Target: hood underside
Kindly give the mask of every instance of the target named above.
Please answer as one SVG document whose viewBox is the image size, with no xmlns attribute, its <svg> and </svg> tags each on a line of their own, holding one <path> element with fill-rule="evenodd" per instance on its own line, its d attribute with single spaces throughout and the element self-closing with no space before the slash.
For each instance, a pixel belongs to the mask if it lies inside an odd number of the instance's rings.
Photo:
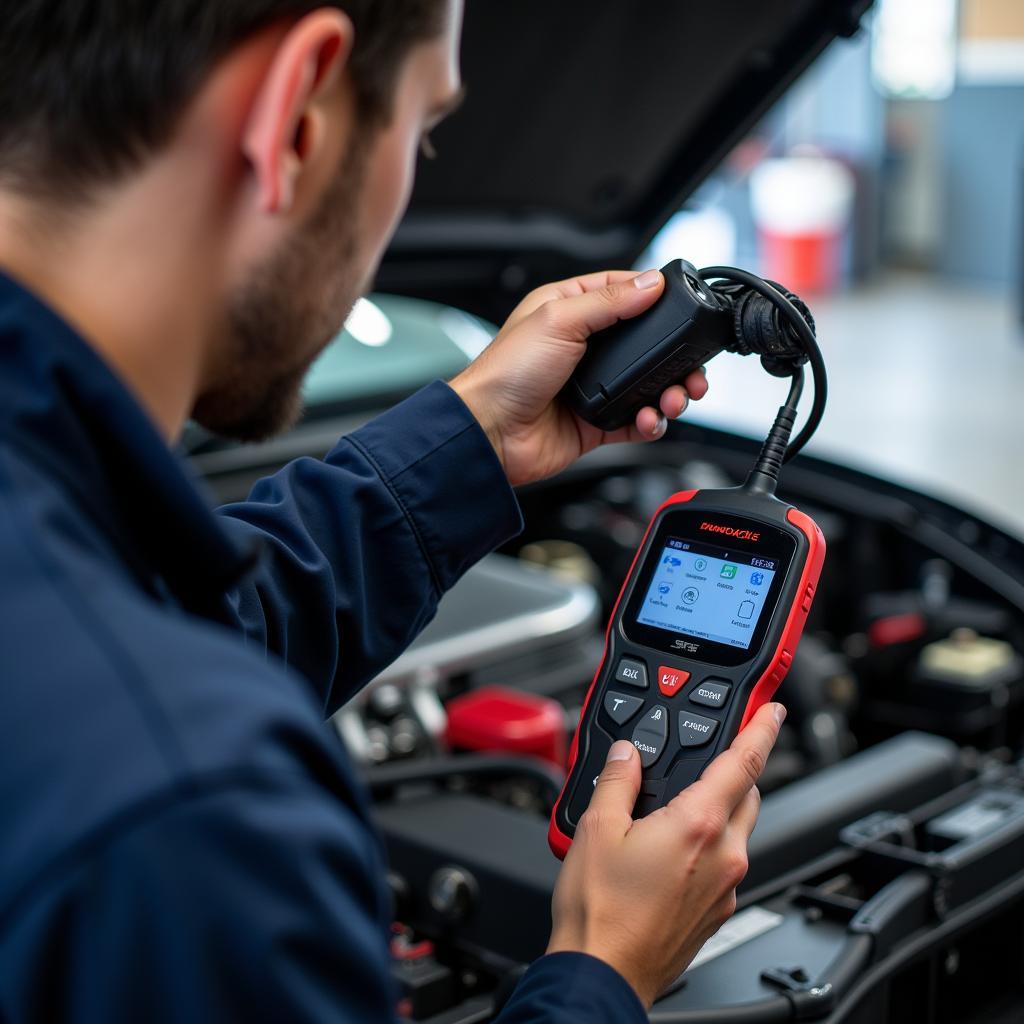
<svg viewBox="0 0 1024 1024">
<path fill-rule="evenodd" d="M 713 3 L 659 0 L 641 5 L 618 0 L 518 0 L 514 3 L 468 0 L 462 44 L 462 74 L 467 88 L 465 105 L 432 135 L 439 157 L 422 163 L 410 208 L 385 258 L 376 283 L 379 290 L 433 299 L 500 321 L 523 292 L 545 281 L 595 269 L 632 265 L 654 235 L 784 91 L 836 37 L 854 34 L 872 0 L 717 0 Z"/>
</svg>

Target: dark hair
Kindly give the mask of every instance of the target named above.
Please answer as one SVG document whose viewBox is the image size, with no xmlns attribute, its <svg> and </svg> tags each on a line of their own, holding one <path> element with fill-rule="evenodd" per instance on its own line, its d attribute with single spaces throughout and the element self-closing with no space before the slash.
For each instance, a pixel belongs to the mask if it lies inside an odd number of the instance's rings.
<svg viewBox="0 0 1024 1024">
<path fill-rule="evenodd" d="M 169 139 L 182 112 L 219 60 L 250 35 L 276 21 L 295 19 L 325 5 L 346 11 L 355 26 L 355 45 L 348 65 L 361 117 L 372 125 L 387 120 L 399 69 L 412 45 L 441 33 L 447 9 L 447 0 L 17 0 L 4 6 L 0 40 L 0 182 L 25 192 L 70 197 L 131 170 Z"/>
</svg>

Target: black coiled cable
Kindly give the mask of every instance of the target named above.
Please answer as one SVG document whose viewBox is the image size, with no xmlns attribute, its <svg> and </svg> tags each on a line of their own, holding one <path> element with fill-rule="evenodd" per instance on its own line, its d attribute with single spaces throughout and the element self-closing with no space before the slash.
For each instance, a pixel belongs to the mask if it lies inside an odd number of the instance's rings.
<svg viewBox="0 0 1024 1024">
<path fill-rule="evenodd" d="M 822 419 L 827 398 L 827 375 L 823 358 L 815 336 L 813 318 L 807 306 L 797 297 L 780 286 L 737 268 L 714 266 L 702 269 L 698 274 L 719 297 L 733 306 L 736 341 L 728 349 L 741 354 L 760 354 L 763 367 L 775 376 L 792 377 L 790 392 L 775 421 L 747 483 L 749 489 L 773 494 L 781 466 L 789 461 L 805 446 Z M 803 386 L 803 366 L 810 365 L 814 388 L 812 405 L 806 422 L 795 439 L 790 439 Z"/>
</svg>

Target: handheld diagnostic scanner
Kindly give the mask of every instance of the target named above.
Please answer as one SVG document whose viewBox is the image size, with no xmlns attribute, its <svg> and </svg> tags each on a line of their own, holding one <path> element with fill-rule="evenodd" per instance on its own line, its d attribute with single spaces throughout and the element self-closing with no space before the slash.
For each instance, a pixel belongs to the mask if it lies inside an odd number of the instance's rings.
<svg viewBox="0 0 1024 1024">
<path fill-rule="evenodd" d="M 603 657 L 587 696 L 570 754 L 567 780 L 550 819 L 549 842 L 557 857 L 566 855 L 614 740 L 627 739 L 638 749 L 644 777 L 633 817 L 648 815 L 698 779 L 709 762 L 728 746 L 761 705 L 771 699 L 788 670 L 813 601 L 825 557 L 825 540 L 811 517 L 773 495 L 781 466 L 799 450 L 817 425 L 824 407 L 826 380 L 809 313 L 775 286 L 733 268 L 711 268 L 700 275 L 728 277 L 770 304 L 790 345 L 790 393 L 746 482 L 738 488 L 680 492 L 668 498 L 651 519 L 608 623 Z M 814 372 L 815 404 L 803 433 L 789 444 L 803 382 L 803 363 L 809 359 Z M 702 348 L 704 339 L 690 337 L 686 344 Z"/>
</svg>

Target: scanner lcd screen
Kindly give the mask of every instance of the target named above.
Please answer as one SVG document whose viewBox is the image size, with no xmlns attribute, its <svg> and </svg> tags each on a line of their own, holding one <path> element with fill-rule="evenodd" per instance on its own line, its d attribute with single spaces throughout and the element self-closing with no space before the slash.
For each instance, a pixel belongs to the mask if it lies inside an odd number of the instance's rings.
<svg viewBox="0 0 1024 1024">
<path fill-rule="evenodd" d="M 669 538 L 661 554 L 646 594 L 636 616 L 640 624 L 668 631 L 711 640 L 737 648 L 748 649 L 760 619 L 770 587 L 778 569 L 777 559 L 731 552 L 728 558 L 718 557 L 722 550 L 679 538 Z"/>
</svg>

